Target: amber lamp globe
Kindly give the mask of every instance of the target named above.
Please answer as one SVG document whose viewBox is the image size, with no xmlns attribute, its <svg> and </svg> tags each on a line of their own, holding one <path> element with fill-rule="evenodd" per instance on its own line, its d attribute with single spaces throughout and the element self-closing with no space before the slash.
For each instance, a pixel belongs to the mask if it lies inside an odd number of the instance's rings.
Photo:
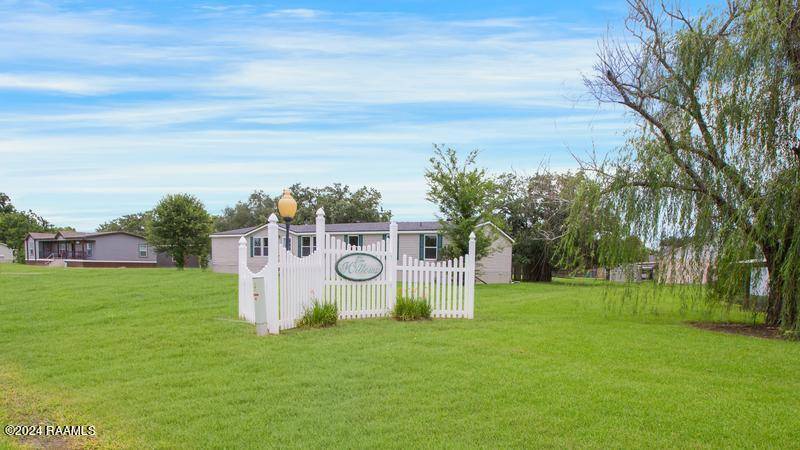
<svg viewBox="0 0 800 450">
<path fill-rule="evenodd" d="M 277 204 L 278 210 L 280 215 L 284 221 L 291 221 L 294 217 L 296 213 L 297 209 L 297 204 L 294 198 L 293 198 L 289 189 L 285 189 L 283 192 L 283 196 L 279 199 Z"/>
<path fill-rule="evenodd" d="M 286 225 L 285 230 L 285 248 L 287 252 L 291 252 L 290 228 L 290 224 L 296 214 L 297 208 L 297 204 L 294 198 L 293 198 L 289 189 L 284 189 L 283 196 L 278 201 L 277 205 L 279 214 L 280 214 Z"/>
</svg>

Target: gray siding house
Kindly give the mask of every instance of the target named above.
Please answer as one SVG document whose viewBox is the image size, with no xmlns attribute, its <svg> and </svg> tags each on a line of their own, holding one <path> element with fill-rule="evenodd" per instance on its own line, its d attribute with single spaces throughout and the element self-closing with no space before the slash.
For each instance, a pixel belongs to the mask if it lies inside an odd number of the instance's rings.
<svg viewBox="0 0 800 450">
<path fill-rule="evenodd" d="M 242 237 L 247 238 L 249 251 L 247 263 L 251 270 L 258 271 L 267 263 L 267 226 L 265 225 L 219 232 L 211 235 L 211 267 L 214 272 L 237 273 L 238 263 L 238 240 Z M 433 261 L 440 259 L 442 247 L 447 244 L 447 240 L 440 232 L 440 222 L 430 221 L 426 222 L 398 222 L 398 256 L 408 255 L 422 260 Z M 477 278 L 484 283 L 511 283 L 511 253 L 513 239 L 491 223 L 480 225 L 487 228 L 487 234 L 493 238 L 490 254 L 477 262 Z M 371 223 L 326 224 L 326 232 L 351 245 L 368 245 L 388 238 L 390 222 L 369 222 Z M 309 255 L 316 249 L 315 224 L 291 226 L 289 233 L 291 252 L 301 257 Z M 285 238 L 285 226 L 280 225 L 279 232 L 282 248 Z"/>
<path fill-rule="evenodd" d="M 0 263 L 9 263 L 13 262 L 14 258 L 14 254 L 13 250 L 4 243 L 0 243 Z"/>
<path fill-rule="evenodd" d="M 61 231 L 54 233 L 29 233 L 25 240 L 25 259 L 28 264 L 53 265 L 72 267 L 157 267 L 157 254 L 148 244 L 143 237 L 127 232 L 101 232 L 91 233 L 67 231 Z"/>
</svg>

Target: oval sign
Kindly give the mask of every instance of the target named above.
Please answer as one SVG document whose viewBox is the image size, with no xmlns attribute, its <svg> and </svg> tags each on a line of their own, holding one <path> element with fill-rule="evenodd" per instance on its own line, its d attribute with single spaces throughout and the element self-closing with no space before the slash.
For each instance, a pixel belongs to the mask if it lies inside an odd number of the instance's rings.
<svg viewBox="0 0 800 450">
<path fill-rule="evenodd" d="M 383 272 L 383 263 L 376 257 L 370 254 L 364 253 L 350 253 L 339 258 L 336 263 L 335 268 L 337 274 L 343 278 L 352 281 L 367 281 L 377 277 Z"/>
</svg>

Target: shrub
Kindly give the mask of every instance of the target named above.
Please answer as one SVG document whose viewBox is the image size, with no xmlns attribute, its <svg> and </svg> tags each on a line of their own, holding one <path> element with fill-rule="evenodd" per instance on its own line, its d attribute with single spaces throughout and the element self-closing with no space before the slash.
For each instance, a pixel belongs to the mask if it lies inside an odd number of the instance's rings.
<svg viewBox="0 0 800 450">
<path fill-rule="evenodd" d="M 338 315 L 338 307 L 333 303 L 322 303 L 318 301 L 314 301 L 313 305 L 305 309 L 303 316 L 298 321 L 298 326 L 305 327 L 314 327 L 316 328 L 332 326 L 337 323 Z"/>
<path fill-rule="evenodd" d="M 399 297 L 392 312 L 393 317 L 398 320 L 405 321 L 425 319 L 430 319 L 431 315 L 431 306 L 423 299 L 408 298 L 404 297 Z"/>
</svg>

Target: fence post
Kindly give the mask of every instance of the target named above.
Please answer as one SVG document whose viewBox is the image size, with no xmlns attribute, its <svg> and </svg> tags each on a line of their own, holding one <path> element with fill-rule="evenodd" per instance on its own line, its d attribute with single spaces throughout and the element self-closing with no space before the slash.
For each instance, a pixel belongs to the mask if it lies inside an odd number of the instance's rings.
<svg viewBox="0 0 800 450">
<path fill-rule="evenodd" d="M 386 266 L 387 274 L 387 307 L 390 313 L 393 310 L 396 303 L 397 287 L 397 269 L 398 254 L 397 252 L 398 226 L 396 222 L 392 221 L 390 225 L 389 239 L 387 243 L 388 247 L 387 268 Z"/>
<path fill-rule="evenodd" d="M 321 206 L 316 212 L 316 226 L 315 230 L 316 248 L 316 253 L 315 257 L 318 264 L 315 271 L 315 279 L 314 286 L 316 299 L 321 302 L 325 301 L 324 288 L 325 290 L 325 263 L 326 259 L 325 252 L 326 241 L 325 226 L 325 214 L 324 210 Z"/>
<path fill-rule="evenodd" d="M 324 209 L 320 207 L 316 212 L 316 229 L 315 227 L 316 245 L 317 251 L 324 249 L 325 245 L 325 214 Z"/>
<path fill-rule="evenodd" d="M 476 258 L 476 236 L 474 232 L 472 232 L 469 237 L 469 242 L 467 260 L 467 276 L 466 285 L 467 291 L 466 314 L 468 319 L 472 319 L 474 316 L 474 304 L 475 282 Z"/>
<path fill-rule="evenodd" d="M 267 327 L 269 334 L 278 334 L 280 329 L 279 324 L 279 294 L 278 285 L 279 279 L 278 266 L 280 246 L 278 232 L 277 217 L 274 213 L 269 216 L 268 223 L 268 258 L 266 280 L 265 284 L 266 290 L 266 296 L 265 301 L 266 307 Z"/>
<path fill-rule="evenodd" d="M 249 288 L 251 285 L 251 279 L 247 263 L 248 248 L 247 247 L 247 240 L 243 237 L 241 237 L 238 242 L 238 314 L 240 319 L 251 320 L 246 313 L 246 309 L 252 300 L 249 294 Z"/>
</svg>

